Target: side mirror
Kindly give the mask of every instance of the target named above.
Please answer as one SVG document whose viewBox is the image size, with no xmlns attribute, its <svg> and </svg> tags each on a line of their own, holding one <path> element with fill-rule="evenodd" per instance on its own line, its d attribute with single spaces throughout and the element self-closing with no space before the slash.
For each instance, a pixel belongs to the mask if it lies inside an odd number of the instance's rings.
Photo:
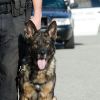
<svg viewBox="0 0 100 100">
<path fill-rule="evenodd" d="M 71 2 L 70 7 L 71 9 L 78 8 L 78 3 L 76 2 L 72 3 Z"/>
<path fill-rule="evenodd" d="M 70 5 L 69 1 L 65 0 L 64 2 L 65 2 L 66 7 Z"/>
<path fill-rule="evenodd" d="M 78 8 L 78 3 L 76 2 L 70 2 L 70 0 L 64 0 L 66 7 L 70 6 L 71 9 Z"/>
</svg>

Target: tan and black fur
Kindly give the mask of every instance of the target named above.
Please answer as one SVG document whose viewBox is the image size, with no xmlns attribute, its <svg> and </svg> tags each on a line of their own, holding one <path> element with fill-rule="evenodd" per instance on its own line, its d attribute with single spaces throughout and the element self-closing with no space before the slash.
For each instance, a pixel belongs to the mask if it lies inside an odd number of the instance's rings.
<svg viewBox="0 0 100 100">
<path fill-rule="evenodd" d="M 20 94 L 19 92 L 20 98 L 20 100 L 56 100 L 56 97 L 54 95 L 54 90 L 56 79 L 56 72 L 55 74 L 56 67 L 55 56 L 54 58 L 55 50 L 55 43 L 57 32 L 57 26 L 55 21 L 51 22 L 51 24 L 50 24 L 45 32 L 37 31 L 37 30 L 34 24 L 30 21 L 29 20 L 26 24 L 25 31 L 25 35 L 27 43 L 28 41 L 29 49 L 28 47 L 29 52 L 28 57 L 24 58 L 24 59 L 19 71 L 19 88 Z"/>
</svg>

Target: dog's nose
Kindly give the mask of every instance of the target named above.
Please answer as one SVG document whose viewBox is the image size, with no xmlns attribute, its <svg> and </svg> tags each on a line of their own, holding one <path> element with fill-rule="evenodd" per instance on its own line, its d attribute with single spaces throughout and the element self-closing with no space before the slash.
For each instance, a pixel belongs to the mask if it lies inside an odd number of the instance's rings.
<svg viewBox="0 0 100 100">
<path fill-rule="evenodd" d="M 38 54 L 38 58 L 41 59 L 45 59 L 46 57 L 46 50 L 44 49 L 40 49 L 42 50 L 39 50 Z"/>
<path fill-rule="evenodd" d="M 43 55 L 45 54 L 45 50 L 43 48 L 41 51 L 40 49 L 40 54 Z"/>
<path fill-rule="evenodd" d="M 45 50 L 41 50 L 41 54 L 44 55 L 45 54 Z"/>
<path fill-rule="evenodd" d="M 45 55 L 47 51 L 45 48 L 41 48 L 39 51 L 40 56 L 41 55 Z"/>
</svg>

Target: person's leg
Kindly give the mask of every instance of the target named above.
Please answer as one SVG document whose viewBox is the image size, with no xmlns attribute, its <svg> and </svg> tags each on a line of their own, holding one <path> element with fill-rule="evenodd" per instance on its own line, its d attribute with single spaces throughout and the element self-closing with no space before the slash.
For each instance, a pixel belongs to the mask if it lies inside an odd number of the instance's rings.
<svg viewBox="0 0 100 100">
<path fill-rule="evenodd" d="M 0 16 L 0 100 L 17 100 L 17 96 L 16 81 L 17 70 L 18 62 L 18 43 L 17 34 L 16 36 L 13 22 L 12 17 L 10 14 L 3 14 L 1 15 Z"/>
<path fill-rule="evenodd" d="M 14 19 L 14 21 L 16 32 L 18 36 L 18 43 L 19 57 L 19 66 L 20 68 L 23 58 L 24 58 L 29 55 L 26 53 L 28 52 L 27 48 L 28 50 L 27 45 L 27 44 L 25 40 L 24 34 L 25 20 L 25 15 L 24 14 L 17 17 L 12 18 Z"/>
<path fill-rule="evenodd" d="M 23 34 L 24 32 L 25 19 L 25 15 L 24 14 L 16 17 L 13 17 L 15 28 L 17 35 Z"/>
</svg>

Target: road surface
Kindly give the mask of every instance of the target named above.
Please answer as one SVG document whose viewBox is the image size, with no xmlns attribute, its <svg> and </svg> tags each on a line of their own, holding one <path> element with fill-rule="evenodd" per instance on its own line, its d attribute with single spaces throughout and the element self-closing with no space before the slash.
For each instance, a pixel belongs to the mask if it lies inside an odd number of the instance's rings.
<svg viewBox="0 0 100 100">
<path fill-rule="evenodd" d="M 100 100 L 100 35 L 96 35 L 98 36 L 89 36 L 75 37 L 75 45 L 76 45 L 75 49 L 60 49 L 56 51 L 57 69 L 56 67 L 57 79 L 55 91 L 55 95 L 57 96 L 58 100 Z"/>
</svg>

